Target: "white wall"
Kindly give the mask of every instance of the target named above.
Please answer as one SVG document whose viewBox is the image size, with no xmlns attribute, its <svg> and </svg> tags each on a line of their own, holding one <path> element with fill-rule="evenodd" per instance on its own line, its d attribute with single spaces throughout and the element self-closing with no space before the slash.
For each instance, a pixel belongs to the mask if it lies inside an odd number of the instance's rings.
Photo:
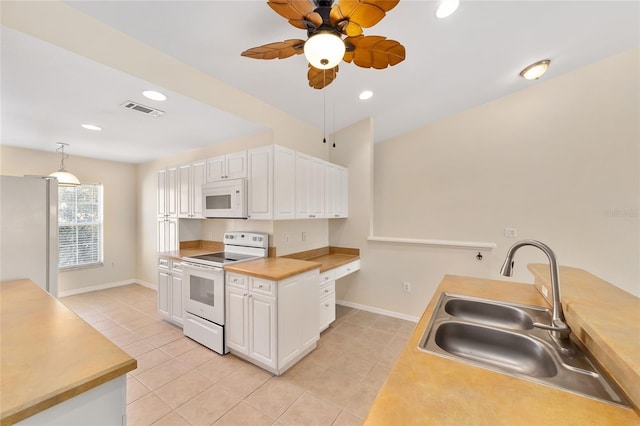
<svg viewBox="0 0 640 426">
<path fill-rule="evenodd" d="M 65 161 L 65 168 L 77 176 L 82 183 L 103 183 L 104 220 L 103 237 L 103 266 L 75 270 L 61 271 L 59 275 L 59 291 L 62 295 L 66 292 L 72 292 L 81 288 L 123 282 L 135 282 L 137 256 L 136 249 L 136 200 L 137 190 L 135 165 L 78 157 L 71 153 L 71 157 Z M 56 153 L 15 148 L 2 145 L 0 149 L 0 174 L 21 176 L 26 175 L 47 175 L 59 168 L 60 156 Z"/>
<path fill-rule="evenodd" d="M 640 295 L 640 229 L 638 221 L 640 202 L 640 153 L 639 50 L 635 49 L 550 80 L 533 82 L 531 88 L 480 106 L 385 142 L 375 145 L 374 179 L 375 183 L 374 232 L 377 236 L 495 242 L 499 246 L 481 262 L 476 262 L 471 251 L 374 243 L 369 243 L 367 254 L 382 255 L 397 268 L 391 273 L 372 260 L 372 273 L 360 274 L 367 282 L 357 279 L 345 297 L 355 301 L 415 315 L 422 309 L 417 302 L 397 303 L 400 279 L 418 280 L 419 296 L 425 304 L 443 273 L 466 274 L 496 278 L 508 247 L 519 239 L 530 238 L 544 241 L 557 253 L 560 264 L 584 269 L 635 295 Z M 525 267 L 528 262 L 547 262 L 546 257 L 532 248 L 523 248 L 516 256 L 515 280 L 532 283 L 532 277 Z M 504 238 L 504 227 L 517 227 L 518 238 Z M 367 285 L 369 294 L 361 294 L 355 289 Z"/>
</svg>

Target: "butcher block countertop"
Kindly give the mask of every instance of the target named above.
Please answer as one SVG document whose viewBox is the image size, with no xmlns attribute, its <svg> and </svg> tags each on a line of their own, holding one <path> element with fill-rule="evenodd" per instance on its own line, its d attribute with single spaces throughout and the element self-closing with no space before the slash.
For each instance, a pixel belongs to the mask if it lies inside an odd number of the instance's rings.
<svg viewBox="0 0 640 426">
<path fill-rule="evenodd" d="M 0 320 L 1 324 L 0 341 L 0 395 L 1 425 L 13 424 L 125 374 L 137 368 L 137 362 L 52 296 L 28 279 L 0 282 Z"/>
<path fill-rule="evenodd" d="M 550 387 L 469 365 L 432 354 L 419 351 L 417 347 L 437 304 L 440 293 L 446 292 L 530 305 L 549 307 L 534 285 L 456 276 L 445 276 L 441 282 L 403 351 L 373 404 L 364 422 L 367 426 L 382 425 L 549 425 L 553 424 L 572 425 L 640 425 L 640 418 L 633 410 L 595 400 Z M 567 271 L 561 268 L 561 280 Z M 638 342 L 638 335 L 629 337 Z M 636 345 L 635 356 L 639 356 Z"/>
<path fill-rule="evenodd" d="M 225 271 L 237 273 L 274 281 L 279 281 L 321 267 L 320 263 L 294 259 L 284 258 L 278 258 L 269 257 L 228 265 L 224 267 Z"/>
</svg>

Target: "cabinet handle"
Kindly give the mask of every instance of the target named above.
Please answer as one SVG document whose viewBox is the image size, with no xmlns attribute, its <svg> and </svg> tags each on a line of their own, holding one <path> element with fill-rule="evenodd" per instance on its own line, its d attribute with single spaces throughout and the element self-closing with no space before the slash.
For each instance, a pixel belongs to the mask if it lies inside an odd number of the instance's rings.
<svg viewBox="0 0 640 426">
<path fill-rule="evenodd" d="M 262 289 L 264 287 L 263 284 L 259 284 L 258 287 L 258 288 Z"/>
<path fill-rule="evenodd" d="M 329 293 L 329 290 L 327 289 L 324 290 L 325 293 Z"/>
<path fill-rule="evenodd" d="M 325 304 L 325 307 L 329 307 L 329 304 Z"/>
</svg>

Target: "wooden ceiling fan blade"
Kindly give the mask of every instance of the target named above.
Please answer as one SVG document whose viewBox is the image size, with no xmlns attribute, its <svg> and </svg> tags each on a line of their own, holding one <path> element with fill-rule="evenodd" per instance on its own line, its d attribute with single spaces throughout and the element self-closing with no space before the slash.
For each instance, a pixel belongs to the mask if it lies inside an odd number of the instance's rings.
<svg viewBox="0 0 640 426">
<path fill-rule="evenodd" d="M 330 18 L 333 25 L 335 25 L 342 20 L 348 20 L 350 24 L 356 24 L 362 28 L 369 28 L 376 24 L 386 16 L 386 12 L 392 9 L 398 4 L 399 0 L 340 0 L 338 4 L 331 9 Z M 362 31 L 356 33 L 356 27 L 347 27 L 342 32 L 349 36 L 356 36 L 362 34 Z"/>
<path fill-rule="evenodd" d="M 354 63 L 358 66 L 365 68 L 385 69 L 389 66 L 393 66 L 401 62 L 405 59 L 406 53 L 404 46 L 395 40 L 390 40 L 382 36 L 359 36 L 345 38 L 345 42 L 351 43 L 354 47 L 352 51 L 346 52 L 343 60 Z"/>
<path fill-rule="evenodd" d="M 321 89 L 327 86 L 333 82 L 337 76 L 339 70 L 339 66 L 337 65 L 333 68 L 324 70 L 315 68 L 310 64 L 307 66 L 309 67 L 308 74 L 309 86 L 317 89 Z"/>
<path fill-rule="evenodd" d="M 307 28 L 305 20 L 312 22 L 317 27 L 322 24 L 322 19 L 319 14 L 315 12 L 311 3 L 306 0 L 270 0 L 267 3 L 274 11 L 289 21 L 289 23 L 295 27 L 306 30 Z"/>
<path fill-rule="evenodd" d="M 276 42 L 267 44 L 249 49 L 241 53 L 241 56 L 257 59 L 284 59 L 294 55 L 303 53 L 304 40 L 296 39 L 291 39 L 281 42 Z"/>
</svg>

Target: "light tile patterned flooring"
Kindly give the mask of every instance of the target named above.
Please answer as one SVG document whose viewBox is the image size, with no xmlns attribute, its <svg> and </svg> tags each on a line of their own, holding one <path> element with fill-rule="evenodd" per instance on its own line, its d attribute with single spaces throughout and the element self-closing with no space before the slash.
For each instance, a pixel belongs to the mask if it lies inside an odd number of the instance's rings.
<svg viewBox="0 0 640 426">
<path fill-rule="evenodd" d="M 281 376 L 275 376 L 230 354 L 222 356 L 183 336 L 182 330 L 163 320 L 156 312 L 156 291 L 136 284 L 62 298 L 62 302 L 138 361 L 138 368 L 127 375 L 127 423 L 132 426 L 152 425 L 360 425 L 415 326 L 412 322 L 340 306 L 337 307 L 337 318 L 330 328 L 321 334 L 318 348 Z"/>
</svg>

